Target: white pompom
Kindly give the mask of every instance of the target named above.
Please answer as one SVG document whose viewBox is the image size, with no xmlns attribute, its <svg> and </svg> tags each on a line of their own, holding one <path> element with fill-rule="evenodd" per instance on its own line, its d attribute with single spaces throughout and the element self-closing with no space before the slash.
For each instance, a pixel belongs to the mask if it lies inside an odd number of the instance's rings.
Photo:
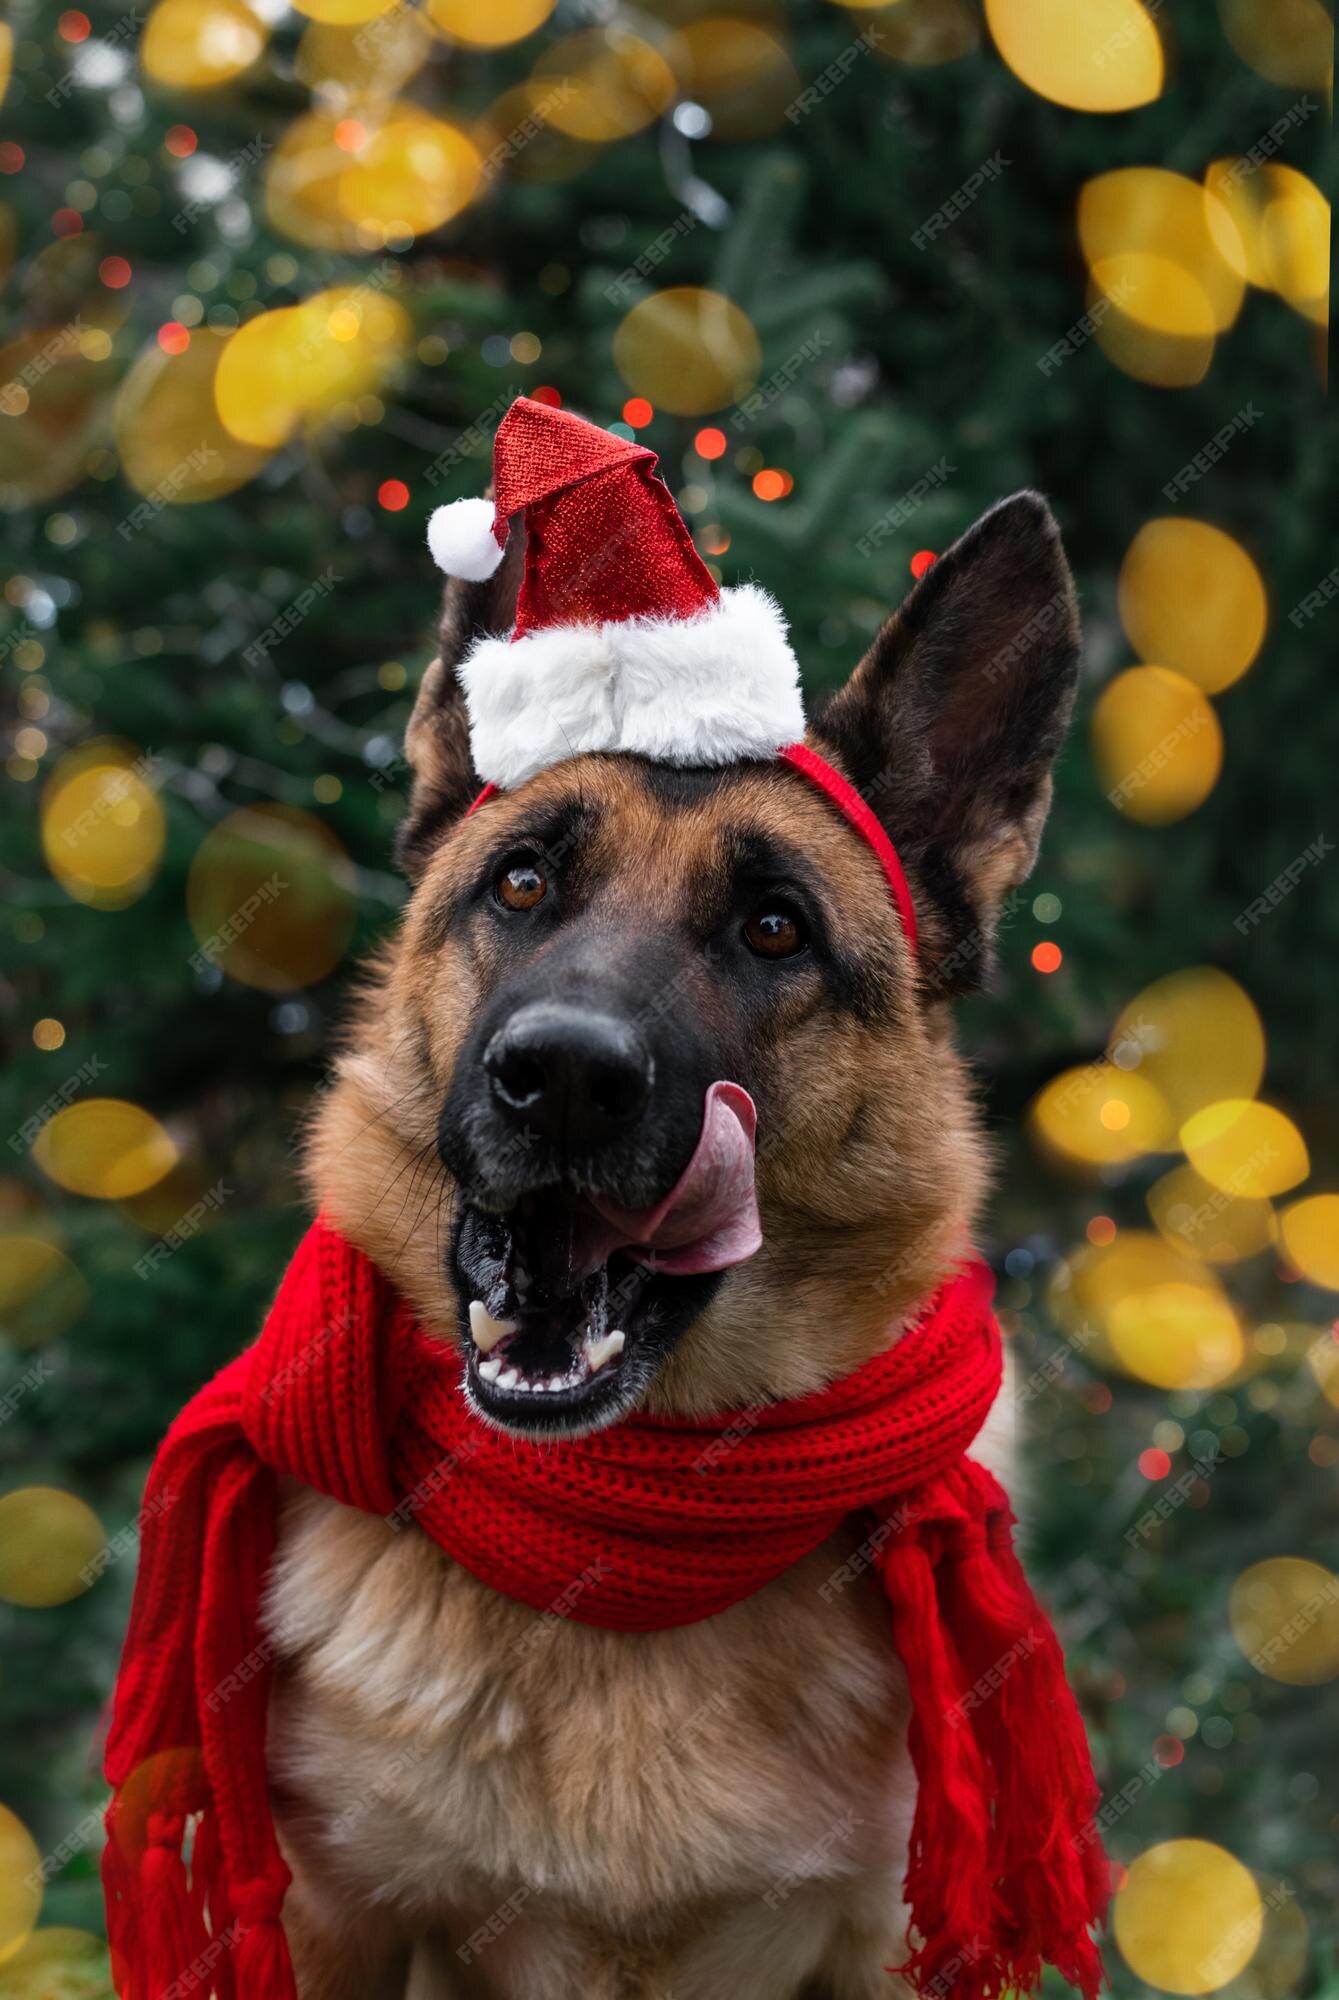
<svg viewBox="0 0 1339 2000">
<path fill-rule="evenodd" d="M 501 563 L 504 551 L 493 534 L 494 504 L 480 496 L 456 500 L 439 507 L 429 517 L 427 536 L 430 551 L 436 563 L 447 575 L 468 581 L 482 581 L 493 575 Z"/>
</svg>

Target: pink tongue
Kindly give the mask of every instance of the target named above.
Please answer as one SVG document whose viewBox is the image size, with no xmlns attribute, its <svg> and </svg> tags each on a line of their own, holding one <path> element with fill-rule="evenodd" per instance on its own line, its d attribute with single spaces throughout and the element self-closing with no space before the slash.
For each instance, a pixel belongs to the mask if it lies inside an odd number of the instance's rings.
<svg viewBox="0 0 1339 2000">
<path fill-rule="evenodd" d="M 632 1212 L 595 1196 L 591 1203 L 608 1227 L 607 1234 L 595 1226 L 590 1244 L 581 1246 L 600 1263 L 619 1249 L 632 1249 L 639 1262 L 658 1272 L 683 1275 L 721 1270 L 752 1257 L 763 1242 L 753 1173 L 756 1111 L 749 1094 L 738 1085 L 718 1080 L 707 1089 L 702 1130 L 691 1160 L 670 1193 L 652 1209 Z"/>
</svg>

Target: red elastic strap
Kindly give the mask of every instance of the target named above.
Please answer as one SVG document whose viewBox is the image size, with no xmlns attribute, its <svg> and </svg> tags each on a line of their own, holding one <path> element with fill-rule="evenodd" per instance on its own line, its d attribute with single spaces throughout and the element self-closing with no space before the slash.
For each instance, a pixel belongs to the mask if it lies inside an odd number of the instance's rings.
<svg viewBox="0 0 1339 2000">
<path fill-rule="evenodd" d="M 891 893 L 905 936 L 914 955 L 918 949 L 918 931 L 915 911 L 906 876 L 894 846 L 875 815 L 845 778 L 821 756 L 804 744 L 796 743 L 781 749 L 778 756 L 823 792 L 854 830 L 870 845 L 879 861 Z M 483 788 L 465 814 L 466 819 L 497 794 L 499 788 L 490 782 Z"/>
<path fill-rule="evenodd" d="M 879 821 L 850 783 L 820 755 L 803 743 L 795 743 L 779 751 L 780 760 L 789 764 L 824 793 L 854 830 L 870 845 L 879 861 L 888 884 L 906 937 L 913 954 L 918 951 L 918 930 L 914 906 L 906 876 L 894 846 Z"/>
</svg>

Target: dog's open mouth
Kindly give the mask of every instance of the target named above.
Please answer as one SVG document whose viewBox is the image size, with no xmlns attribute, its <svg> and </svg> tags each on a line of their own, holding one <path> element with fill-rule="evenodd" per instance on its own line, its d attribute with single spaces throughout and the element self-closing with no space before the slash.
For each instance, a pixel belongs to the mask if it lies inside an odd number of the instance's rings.
<svg viewBox="0 0 1339 2000">
<path fill-rule="evenodd" d="M 454 1251 L 457 1284 L 468 1307 L 467 1388 L 482 1413 L 510 1428 L 535 1431 L 586 1430 L 612 1422 L 638 1399 L 673 1342 L 704 1306 L 722 1270 L 754 1253 L 761 1240 L 753 1178 L 754 1113 L 749 1096 L 735 1085 L 717 1083 L 708 1091 L 701 1136 L 690 1163 L 666 1197 L 651 1209 L 631 1212 L 605 1196 L 558 1183 L 533 1189 L 500 1215 L 468 1203 L 462 1210 Z"/>
</svg>

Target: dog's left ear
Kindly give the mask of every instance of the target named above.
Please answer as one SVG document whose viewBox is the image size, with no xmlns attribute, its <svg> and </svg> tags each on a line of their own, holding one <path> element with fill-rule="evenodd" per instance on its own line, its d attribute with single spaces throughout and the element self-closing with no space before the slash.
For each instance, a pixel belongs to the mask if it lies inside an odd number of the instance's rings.
<svg viewBox="0 0 1339 2000">
<path fill-rule="evenodd" d="M 502 563 L 492 577 L 475 583 L 452 578 L 446 586 L 439 628 L 439 655 L 425 671 L 406 730 L 405 755 L 413 775 L 408 809 L 396 835 L 396 859 L 412 882 L 417 880 L 435 843 L 447 827 L 463 815 L 483 787 L 471 756 L 468 712 L 456 670 L 475 639 L 505 632 L 514 622 L 523 566 L 524 534 L 518 525 L 511 533 Z"/>
<path fill-rule="evenodd" d="M 923 970 L 938 993 L 962 993 L 982 984 L 991 964 L 1001 902 L 1032 869 L 1050 800 L 1051 768 L 1069 720 L 1078 670 L 1079 632 L 1076 596 L 1054 518 L 1040 495 L 1024 491 L 994 507 L 933 564 L 879 633 L 851 678 L 816 717 L 809 736 L 820 753 L 830 750 L 887 829 L 911 877 L 921 921 Z"/>
</svg>

